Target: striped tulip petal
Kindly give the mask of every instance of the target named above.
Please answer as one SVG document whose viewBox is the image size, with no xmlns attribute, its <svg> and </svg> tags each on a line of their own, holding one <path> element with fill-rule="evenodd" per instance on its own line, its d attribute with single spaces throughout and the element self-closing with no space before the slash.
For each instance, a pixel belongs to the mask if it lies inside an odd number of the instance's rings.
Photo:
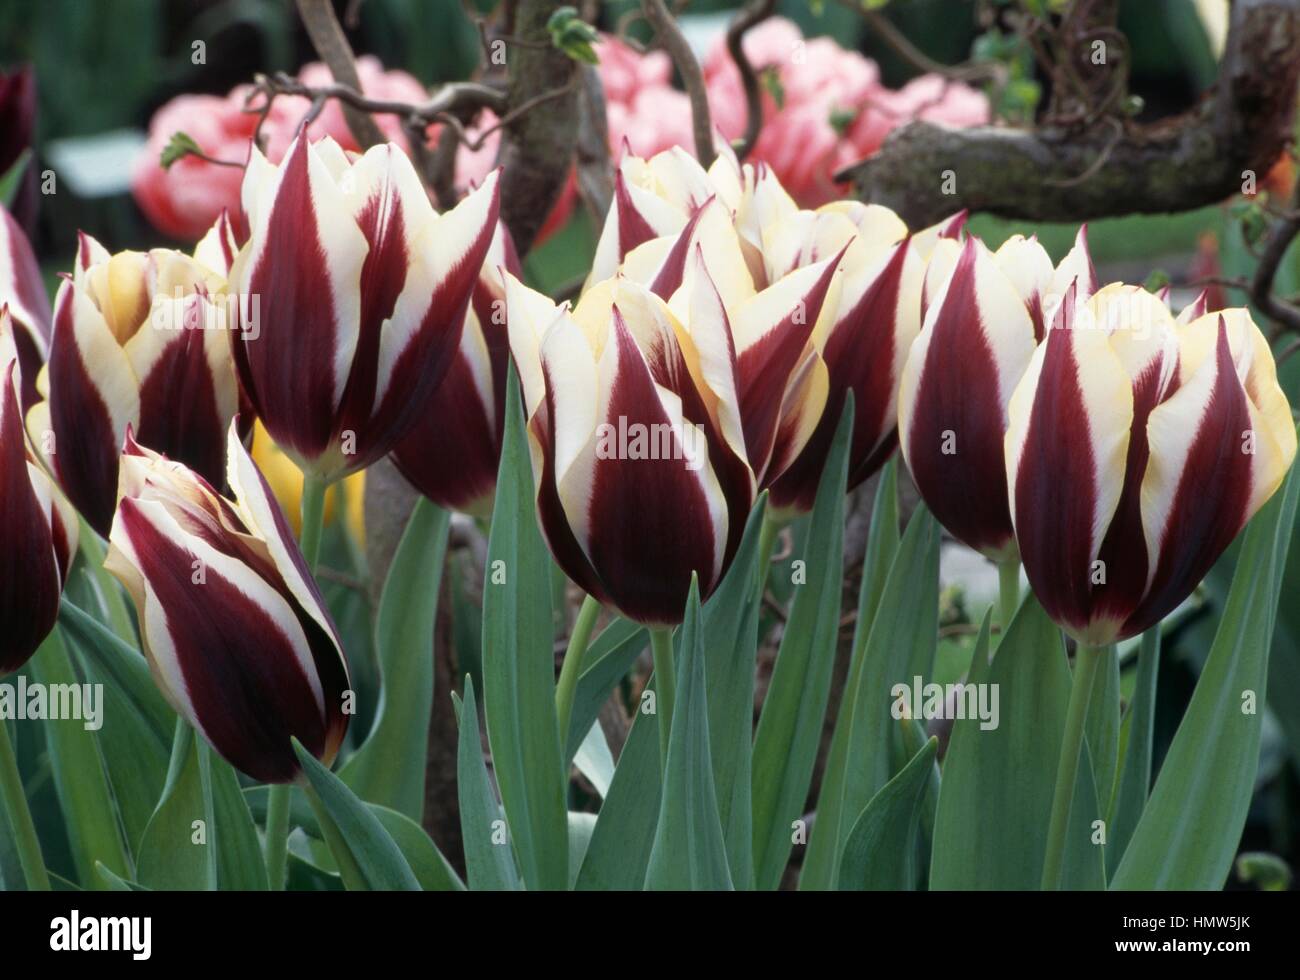
<svg viewBox="0 0 1300 980">
<path fill-rule="evenodd" d="M 47 353 L 52 329 L 52 314 L 38 264 L 29 242 L 21 227 L 7 210 L 0 206 L 0 307 L 7 306 L 15 324 L 12 340 L 19 358 L 22 402 L 25 409 L 33 404 L 36 396 L 35 379 Z"/>
<path fill-rule="evenodd" d="M 912 345 L 901 378 L 898 409 L 900 446 L 916 485 L 938 520 L 967 545 L 997 559 L 1014 553 L 1013 532 L 1008 504 L 1003 442 L 1010 396 L 1036 349 L 1032 320 L 1020 295 L 982 242 L 968 237 L 949 278 L 928 307 L 923 328 Z"/>
<path fill-rule="evenodd" d="M 144 647 L 159 689 L 232 765 L 263 782 L 288 782 L 300 771 L 289 739 L 294 736 L 327 764 L 337 752 L 348 720 L 343 706 L 349 678 L 337 633 L 267 485 L 245 451 L 232 424 L 229 439 L 229 469 L 237 500 L 221 499 L 201 477 L 128 439 L 123 467 L 122 496 L 113 524 L 106 568 L 122 581 L 135 603 Z"/>
<path fill-rule="evenodd" d="M 1049 615 L 1091 642 L 1103 642 L 1114 624 L 1103 621 L 1096 626 L 1101 636 L 1091 637 L 1094 567 L 1106 532 L 1119 505 L 1134 414 L 1134 399 L 1130 379 L 1104 332 L 1077 325 L 1073 287 L 1068 291 L 1045 342 L 1038 348 L 1011 401 L 1006 439 L 1006 471 L 1017 543 L 1032 587 Z"/>
<path fill-rule="evenodd" d="M 54 491 L 28 451 L 14 378 L 14 366 L 11 362 L 4 370 L 0 395 L 0 563 L 0 625 L 4 626 L 0 644 L 0 677 L 17 670 L 31 657 L 56 623 L 61 592 L 75 546 L 76 526 L 54 502 Z"/>
</svg>

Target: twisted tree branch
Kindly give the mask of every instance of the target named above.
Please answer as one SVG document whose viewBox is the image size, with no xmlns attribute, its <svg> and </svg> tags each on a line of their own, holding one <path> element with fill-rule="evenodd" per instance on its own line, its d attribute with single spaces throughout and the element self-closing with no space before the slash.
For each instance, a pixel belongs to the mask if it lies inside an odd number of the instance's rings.
<svg viewBox="0 0 1300 980">
<path fill-rule="evenodd" d="M 734 147 L 738 158 L 743 160 L 752 149 L 758 138 L 763 122 L 763 109 L 758 75 L 744 50 L 744 37 L 747 32 L 769 17 L 775 8 L 775 0 L 750 0 L 732 20 L 726 33 L 726 46 L 740 75 L 747 105 L 746 127 L 742 142 Z"/>
<path fill-rule="evenodd" d="M 713 142 L 713 130 L 706 88 L 701 67 L 687 40 L 662 0 L 642 0 L 642 10 L 646 20 L 653 28 L 659 43 L 669 55 L 679 74 L 690 101 L 695 152 L 700 164 L 707 169 L 716 157 Z"/>
</svg>

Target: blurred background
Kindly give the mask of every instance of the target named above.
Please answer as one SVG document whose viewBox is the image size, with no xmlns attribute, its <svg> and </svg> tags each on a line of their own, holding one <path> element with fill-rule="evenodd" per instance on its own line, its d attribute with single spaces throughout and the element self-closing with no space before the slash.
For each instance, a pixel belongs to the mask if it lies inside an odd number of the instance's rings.
<svg viewBox="0 0 1300 980">
<path fill-rule="evenodd" d="M 205 95 L 223 99 L 258 72 L 298 72 L 315 57 L 289 0 L 0 0 L 0 175 L 30 147 L 31 159 L 11 197 L 50 283 L 71 264 L 79 228 L 114 250 L 168 244 L 190 248 L 197 237 L 185 212 L 189 190 L 237 184 L 237 172 L 216 177 L 218 165 L 191 158 L 180 173 L 155 166 L 173 125 L 195 136 L 206 153 L 226 152 L 205 142 L 216 102 L 187 119 L 183 97 Z M 1102 280 L 1174 285 L 1174 308 L 1193 299 L 1202 280 L 1250 275 L 1266 217 L 1256 200 L 1238 199 L 1180 214 L 1117 217 L 1090 224 L 1089 241 Z M 1285 887 L 1300 857 L 1300 541 L 1292 546 L 1275 639 L 1259 782 L 1241 851 L 1266 855 L 1244 862 L 1231 887 Z M 1216 75 L 1226 24 L 1227 0 L 1122 0 L 1120 27 L 1130 41 L 1135 112 L 1142 119 L 1159 119 L 1192 106 Z M 895 0 L 882 11 L 927 57 L 948 65 L 975 57 L 1008 63 L 1011 82 L 1000 89 L 961 93 L 957 124 L 982 123 L 981 115 L 1014 122 L 1032 120 L 1044 94 L 1027 52 L 1016 50 L 997 27 L 998 0 Z M 365 0 L 349 35 L 358 54 L 378 58 L 375 72 L 403 72 L 424 88 L 470 76 L 480 61 L 480 38 L 471 13 L 492 11 L 490 0 Z M 813 88 L 835 87 L 855 73 L 866 73 L 882 116 L 906 122 L 905 96 L 921 72 L 872 32 L 857 13 L 832 0 L 781 0 L 777 11 L 808 39 L 826 38 L 845 53 Z M 1174 731 L 1207 651 L 1236 562 L 1231 552 L 1171 623 L 1160 668 L 1156 766 Z M 972 628 L 997 592 L 992 569 L 951 545 L 944 553 L 943 639 L 939 683 L 959 678 L 969 661 Z M 572 199 L 554 213 L 543 239 L 525 259 L 532 283 L 555 294 L 572 286 L 590 265 L 598 222 Z M 818 103 L 819 120 L 839 140 L 797 197 L 813 207 L 826 197 L 831 159 L 849 163 L 874 144 L 853 141 L 872 107 Z M 681 23 L 708 69 L 736 3 L 699 0 L 688 5 Z M 636 145 L 660 139 L 646 128 L 683 122 L 669 101 L 637 109 L 635 92 L 615 95 L 607 76 L 607 95 L 627 113 L 609 121 Z M 1014 223 L 976 214 L 970 227 L 994 248 L 1012 232 L 1036 233 L 1056 260 L 1069 249 L 1076 227 Z M 631 0 L 585 6 L 599 29 L 646 40 L 645 24 L 627 22 Z M 645 65 L 634 51 L 600 44 L 601 59 L 625 58 L 632 81 L 650 76 L 661 97 L 673 84 L 665 65 Z M 819 97 L 798 90 L 798 78 L 778 73 L 763 78 L 774 116 L 789 100 Z M 1300 249 L 1293 247 L 1279 274 L 1275 292 L 1286 297 L 1300 292 Z M 1295 177 L 1291 159 L 1284 157 L 1259 182 L 1277 198 L 1286 195 Z M 1300 356 L 1279 365 L 1292 405 L 1300 403 Z M 471 670 L 478 643 L 457 624 L 453 642 Z M 357 624 L 358 646 L 369 649 L 363 614 L 354 609 L 340 618 Z M 772 155 L 805 142 L 794 130 L 775 139 Z M 1238 305 L 1244 298 L 1211 283 L 1220 293 L 1211 305 Z M 25 65 L 34 73 L 34 92 L 14 82 Z M 1124 675 L 1126 694 L 1133 684 L 1131 654 Z M 794 186 L 799 160 L 781 178 Z M 474 180 L 475 164 L 463 160 L 466 180 Z M 491 145 L 478 162 L 491 166 Z"/>
</svg>

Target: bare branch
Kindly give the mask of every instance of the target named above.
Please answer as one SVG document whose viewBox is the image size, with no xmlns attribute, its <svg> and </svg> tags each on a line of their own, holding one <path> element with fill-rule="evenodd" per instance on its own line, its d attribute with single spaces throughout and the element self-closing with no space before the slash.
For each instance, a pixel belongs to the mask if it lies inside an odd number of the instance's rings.
<svg viewBox="0 0 1300 980">
<path fill-rule="evenodd" d="M 362 90 L 353 52 L 334 11 L 331 0 L 297 0 L 297 9 L 315 49 L 330 71 L 336 83 L 348 87 L 357 92 Z M 343 109 L 345 119 L 354 138 L 363 149 L 383 142 L 383 136 L 374 120 L 365 112 L 352 105 L 344 104 Z"/>
<path fill-rule="evenodd" d="M 745 96 L 747 109 L 746 127 L 742 142 L 735 147 L 736 156 L 743 160 L 756 144 L 763 122 L 763 110 L 759 77 L 744 50 L 743 42 L 745 34 L 771 15 L 775 6 L 775 0 L 750 0 L 732 20 L 727 30 L 726 45 L 740 75 Z"/>
<path fill-rule="evenodd" d="M 579 121 L 576 149 L 578 189 L 597 224 L 603 221 L 613 199 L 613 184 L 609 145 L 606 106 L 599 73 L 595 67 L 588 65 L 581 69 L 582 83 L 579 98 Z"/>
<path fill-rule="evenodd" d="M 1243 170 L 1266 173 L 1286 146 L 1294 114 L 1297 81 L 1300 76 L 1300 0 L 1236 0 L 1218 83 L 1201 103 L 1182 115 L 1145 124 L 1123 121 L 1123 136 L 1116 141 L 1112 123 L 1102 119 L 1087 127 L 1046 125 L 1031 130 L 985 127 L 958 129 L 917 121 L 895 130 L 874 157 L 840 172 L 836 179 L 852 179 L 859 198 L 892 206 L 914 227 L 922 227 L 963 208 L 1019 219 L 1074 222 L 1121 214 L 1181 211 L 1220 201 L 1240 191 Z M 946 171 L 955 178 L 955 193 L 944 193 Z M 1077 180 L 1068 194 L 1061 193 L 1061 181 Z"/>
<path fill-rule="evenodd" d="M 713 130 L 706 88 L 701 67 L 687 40 L 662 0 L 642 0 L 642 8 L 646 20 L 654 29 L 660 45 L 666 50 L 678 71 L 690 100 L 695 151 L 700 164 L 707 169 L 714 160 Z"/>
<path fill-rule="evenodd" d="M 1249 294 L 1252 302 L 1260 311 L 1280 326 L 1300 334 L 1300 309 L 1274 295 L 1273 288 L 1278 269 L 1290 246 L 1300 234 L 1300 180 L 1297 180 L 1292 199 L 1290 214 L 1275 221 L 1269 233 L 1251 282 Z"/>
</svg>

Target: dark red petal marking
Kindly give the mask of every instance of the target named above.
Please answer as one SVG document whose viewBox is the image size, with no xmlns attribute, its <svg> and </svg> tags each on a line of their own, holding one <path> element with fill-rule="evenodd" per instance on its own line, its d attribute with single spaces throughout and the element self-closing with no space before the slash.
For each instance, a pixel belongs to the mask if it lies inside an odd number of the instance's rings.
<svg viewBox="0 0 1300 980">
<path fill-rule="evenodd" d="M 0 220 L 5 223 L 5 239 L 8 243 L 14 275 L 13 287 L 18 302 L 37 319 L 24 325 L 48 342 L 51 335 L 51 308 L 37 261 L 31 245 L 21 227 L 4 207 L 0 205 Z M 11 307 L 11 312 L 17 317 L 17 311 Z"/>
<path fill-rule="evenodd" d="M 493 492 L 496 480 L 500 443 L 497 428 L 488 416 L 469 364 L 463 354 L 458 354 L 441 384 L 430 399 L 424 412 L 392 452 L 392 458 L 399 469 L 417 490 L 441 507 L 461 511 Z"/>
<path fill-rule="evenodd" d="M 715 532 L 707 498 L 695 474 L 687 469 L 685 457 L 674 434 L 672 459 L 598 459 L 588 509 L 588 554 L 614 604 L 630 618 L 643 623 L 666 624 L 681 622 L 693 572 L 698 573 L 703 597 L 714 588 Z M 612 342 L 618 345 L 619 364 L 604 422 L 617 427 L 623 418 L 627 426 L 640 423 L 651 434 L 671 424 L 631 334 L 616 306 Z"/>
<path fill-rule="evenodd" d="M 771 498 L 775 507 L 810 511 L 848 390 L 853 391 L 855 403 L 852 445 L 850 454 L 848 488 L 853 489 L 869 478 L 891 453 L 897 439 L 895 430 L 885 431 L 885 421 L 897 392 L 893 371 L 901 280 L 910 244 L 910 237 L 899 244 L 884 269 L 850 311 L 841 317 L 828 338 L 824 356 L 830 378 L 827 405 L 805 448 L 771 487 Z"/>
<path fill-rule="evenodd" d="M 498 221 L 500 191 L 494 190 L 487 216 L 468 249 L 438 283 L 423 319 L 394 363 L 384 396 L 362 428 L 357 430 L 357 456 L 351 468 L 360 469 L 388 453 L 427 409 L 429 398 L 444 379 L 460 346 L 466 313 Z"/>
<path fill-rule="evenodd" d="M 0 625 L 0 677 L 17 670 L 30 658 L 54 626 L 57 617 L 62 580 L 56 557 L 46 509 L 42 506 L 29 477 L 23 424 L 12 382 L 12 366 L 4 374 L 3 406 L 0 410 Z"/>
<path fill-rule="evenodd" d="M 395 305 L 405 283 L 410 260 L 407 250 L 405 220 L 401 198 L 391 179 L 391 170 L 385 170 L 383 181 L 374 189 L 357 216 L 357 221 L 369 244 L 369 250 L 362 268 L 360 283 L 361 310 L 356 350 L 338 411 L 337 433 L 352 431 L 362 441 L 362 435 L 368 432 L 368 423 L 377 388 L 378 363 L 383 322 L 392 316 Z"/>
<path fill-rule="evenodd" d="M 1093 586 L 1093 618 L 1121 621 L 1132 613 L 1146 589 L 1149 561 L 1141 514 L 1141 486 L 1150 455 L 1147 428 L 1150 414 L 1160 401 L 1172 394 L 1171 390 L 1162 391 L 1160 385 L 1163 366 L 1163 357 L 1151 361 L 1133 382 L 1134 412 L 1122 491 L 1114 516 L 1104 538 L 1098 557 L 1104 564 L 1107 582 Z"/>
<path fill-rule="evenodd" d="M 1013 535 L 1008 504 L 1003 442 L 1005 417 L 1000 398 L 996 360 L 980 324 L 975 288 L 975 239 L 967 239 L 935 321 L 917 389 L 909 434 L 908 461 L 915 483 L 934 515 L 950 532 L 975 550 L 998 550 L 1008 545 Z M 943 454 L 950 431 L 955 439 L 955 453 Z"/>
<path fill-rule="evenodd" d="M 310 460 L 328 449 L 335 419 L 335 359 L 341 325 L 336 323 L 330 260 L 321 239 L 309 181 L 306 139 L 298 138 L 284 167 L 283 179 L 273 203 L 262 248 L 249 277 L 248 291 L 259 303 L 260 331 L 255 340 L 241 332 L 234 336 L 236 362 L 250 396 L 273 439 L 283 448 Z"/>
<path fill-rule="evenodd" d="M 195 554 L 160 532 L 141 513 L 135 499 L 123 499 L 118 515 L 135 551 L 140 569 L 159 602 L 195 719 L 216 750 L 234 766 L 260 782 L 285 782 L 293 779 L 299 770 L 289 739 L 295 735 L 313 755 L 324 756 L 326 749 L 326 726 L 309 681 L 295 657 L 292 642 L 265 610 L 215 569 L 206 567 L 203 583 L 193 583 Z"/>
<path fill-rule="evenodd" d="M 762 473 L 769 459 L 784 397 L 791 376 L 798 365 L 818 318 L 830 284 L 839 264 L 837 259 L 828 262 L 823 272 L 803 299 L 802 303 L 789 311 L 782 320 L 755 343 L 739 354 L 737 364 L 738 392 L 746 447 L 754 473 Z"/>
<path fill-rule="evenodd" d="M 74 286 L 68 285 L 61 290 L 57 307 L 49 361 L 50 419 L 54 440 L 52 460 L 60 482 L 70 501 L 100 535 L 106 538 L 110 530 L 116 501 L 118 466 L 118 441 L 108 408 L 94 384 L 74 338 L 73 314 Z"/>
<path fill-rule="evenodd" d="M 20 403 L 24 414 L 34 405 L 42 399 L 36 385 L 36 380 L 43 365 L 44 358 L 33 337 L 18 321 L 12 320 L 13 327 L 11 331 L 15 348 L 21 379 Z"/>
<path fill-rule="evenodd" d="M 697 226 L 709 202 L 705 201 L 705 205 L 696 210 L 675 240 L 663 264 L 649 288 L 651 292 L 665 300 L 669 300 L 681 285 L 684 279 L 686 263 L 691 254 L 691 246 Z"/>
<path fill-rule="evenodd" d="M 656 237 L 656 233 L 641 214 L 632 198 L 621 168 L 615 170 L 615 203 L 617 211 L 618 259 L 620 265 L 628 253 L 638 246 Z"/>
<path fill-rule="evenodd" d="M 1092 529 L 1097 503 L 1097 474 L 1074 340 L 1073 320 L 1074 286 L 1068 289 L 1056 325 L 1050 331 L 1015 479 L 1016 535 L 1027 576 L 1045 610 L 1054 620 L 1084 629 L 1091 618 Z"/>
<path fill-rule="evenodd" d="M 215 385 L 206 355 L 203 329 L 183 329 L 177 331 L 141 382 L 140 391 L 140 428 L 136 435 L 140 443 L 194 469 L 212 485 L 221 486 L 225 481 L 227 419 L 220 418 Z M 191 302 L 202 303 L 196 296 Z"/>
<path fill-rule="evenodd" d="M 547 377 L 545 398 L 530 421 L 529 428 L 541 447 L 542 471 L 537 492 L 537 508 L 539 523 L 553 557 L 566 575 L 586 593 L 606 605 L 610 601 L 607 591 L 585 554 L 573 531 L 558 494 L 555 464 L 555 441 L 550 422 L 554 417 L 554 397 L 549 377 Z"/>
<path fill-rule="evenodd" d="M 1252 428 L 1249 406 L 1235 369 L 1229 345 L 1226 324 L 1221 315 L 1216 350 L 1216 383 L 1203 417 L 1199 420 L 1161 541 L 1150 589 L 1122 628 L 1121 636 L 1133 636 L 1158 622 L 1188 596 L 1245 524 L 1252 486 L 1252 457 L 1242 452 L 1243 434 Z"/>
</svg>

